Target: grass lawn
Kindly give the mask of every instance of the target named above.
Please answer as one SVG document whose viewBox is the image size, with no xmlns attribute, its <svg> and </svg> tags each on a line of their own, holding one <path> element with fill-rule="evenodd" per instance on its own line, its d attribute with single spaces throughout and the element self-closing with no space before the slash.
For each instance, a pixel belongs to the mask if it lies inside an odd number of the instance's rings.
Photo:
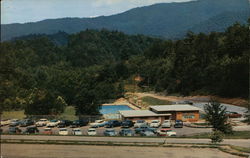
<svg viewBox="0 0 250 158">
<path fill-rule="evenodd" d="M 169 105 L 172 103 L 170 101 L 157 99 L 157 98 L 147 96 L 142 98 L 142 102 L 146 105 Z"/>
<path fill-rule="evenodd" d="M 24 110 L 20 110 L 22 111 L 4 111 L 1 116 L 1 119 L 15 119 L 13 118 L 18 119 L 22 119 L 26 117 L 25 113 L 24 115 Z"/>
<path fill-rule="evenodd" d="M 231 146 L 231 148 L 232 148 L 239 151 L 250 153 L 250 148 L 241 147 L 237 146 Z"/>
<path fill-rule="evenodd" d="M 63 113 L 58 117 L 61 119 L 70 120 L 74 121 L 72 120 L 77 120 L 78 119 L 76 115 L 75 117 L 75 110 L 73 106 L 68 106 L 67 108 L 66 106 L 64 113 Z"/>
<path fill-rule="evenodd" d="M 229 134 L 225 135 L 224 139 L 250 139 L 250 131 L 234 131 L 234 132 L 233 134 Z M 210 137 L 210 133 L 201 133 L 203 134 L 199 134 L 192 136 L 188 137 L 190 138 L 208 138 Z"/>
<path fill-rule="evenodd" d="M 22 111 L 4 111 L 2 115 L 1 114 L 1 119 L 23 119 L 27 116 L 24 114 L 24 110 L 20 110 Z M 79 119 L 75 116 L 75 110 L 73 106 L 68 106 L 67 108 L 66 106 L 64 113 L 63 113 L 59 116 L 56 118 L 59 119 L 71 120 L 75 120 Z"/>
</svg>

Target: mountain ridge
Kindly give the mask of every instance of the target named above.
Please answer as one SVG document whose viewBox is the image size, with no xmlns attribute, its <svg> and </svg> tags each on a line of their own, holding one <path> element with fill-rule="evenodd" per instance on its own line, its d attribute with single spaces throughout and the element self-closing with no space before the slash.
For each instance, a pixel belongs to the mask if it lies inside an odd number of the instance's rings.
<svg viewBox="0 0 250 158">
<path fill-rule="evenodd" d="M 108 16 L 101 16 L 93 18 L 72 18 L 46 19 L 41 21 L 21 24 L 7 24 L 1 25 L 1 37 L 3 41 L 11 39 L 15 37 L 31 34 L 52 34 L 61 31 L 68 33 L 74 33 L 89 29 L 100 29 L 104 28 L 110 30 L 117 30 L 129 34 L 141 34 L 153 36 L 157 36 L 171 39 L 182 38 L 187 31 L 199 30 L 201 32 L 207 32 L 203 28 L 206 24 L 206 20 L 209 23 L 219 23 L 221 22 L 208 20 L 212 18 L 217 19 L 221 19 L 220 16 L 230 11 L 230 16 L 239 18 L 230 18 L 221 21 L 228 24 L 219 29 L 215 26 L 211 31 L 223 31 L 227 26 L 232 24 L 237 21 L 243 23 L 247 21 L 246 17 L 250 17 L 249 0 L 219 0 L 215 1 L 209 0 L 199 0 L 197 1 L 192 1 L 180 3 L 160 3 L 148 6 L 139 7 L 131 9 L 122 13 Z M 245 16 L 237 16 L 243 12 Z"/>
</svg>

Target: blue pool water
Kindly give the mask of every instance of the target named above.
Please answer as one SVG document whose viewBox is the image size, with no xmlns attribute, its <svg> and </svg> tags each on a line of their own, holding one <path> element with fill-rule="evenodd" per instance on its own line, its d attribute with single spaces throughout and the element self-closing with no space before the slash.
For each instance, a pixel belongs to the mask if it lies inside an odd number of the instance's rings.
<svg viewBox="0 0 250 158">
<path fill-rule="evenodd" d="M 108 105 L 104 106 L 101 106 L 101 108 L 100 113 L 103 114 L 116 114 L 119 112 L 117 111 L 124 110 L 133 110 L 131 108 L 126 105 Z"/>
</svg>

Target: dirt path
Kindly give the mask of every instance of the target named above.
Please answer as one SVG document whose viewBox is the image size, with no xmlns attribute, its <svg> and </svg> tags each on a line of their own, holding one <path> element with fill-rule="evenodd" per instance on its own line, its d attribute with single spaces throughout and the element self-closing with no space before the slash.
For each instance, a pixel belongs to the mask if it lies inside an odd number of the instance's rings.
<svg viewBox="0 0 250 158">
<path fill-rule="evenodd" d="M 2 154 L 3 158 L 63 158 L 150 158 L 159 157 L 166 158 L 164 157 L 179 158 L 238 158 L 238 156 L 234 156 L 220 151 L 216 149 L 211 149 L 207 148 L 205 149 L 201 148 L 197 149 L 198 148 L 177 148 L 155 147 L 140 147 L 118 146 L 99 146 L 77 145 L 51 145 L 17 144 L 2 144 L 1 149 L 2 147 Z"/>
<path fill-rule="evenodd" d="M 247 100 L 240 98 L 223 98 L 216 96 L 189 96 L 185 97 L 169 96 L 162 96 L 157 94 L 151 93 L 133 93 L 140 98 L 143 97 L 148 96 L 163 100 L 171 101 L 175 102 L 177 101 L 188 100 L 196 102 L 207 102 L 211 99 L 209 98 L 214 98 L 218 100 L 219 102 L 223 103 L 230 104 L 238 106 L 243 106 L 247 104 Z"/>
</svg>

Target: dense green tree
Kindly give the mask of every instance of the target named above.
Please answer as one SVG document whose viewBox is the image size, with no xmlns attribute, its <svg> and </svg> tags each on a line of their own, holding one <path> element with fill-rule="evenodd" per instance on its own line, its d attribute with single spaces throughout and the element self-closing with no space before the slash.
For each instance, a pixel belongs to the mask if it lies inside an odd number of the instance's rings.
<svg viewBox="0 0 250 158">
<path fill-rule="evenodd" d="M 27 99 L 25 110 L 25 114 L 30 115 L 54 115 L 62 113 L 64 110 L 65 106 L 67 106 L 67 105 L 64 100 L 61 96 L 56 97 L 55 95 L 48 91 L 40 89 L 33 89 Z"/>
<path fill-rule="evenodd" d="M 226 114 L 226 107 L 225 107 L 219 103 L 213 100 L 212 100 L 204 107 L 205 113 L 206 113 L 205 118 L 212 126 L 215 131 L 220 131 L 227 134 L 230 133 L 232 133 L 232 128 L 229 122 L 228 121 L 228 116 Z"/>
</svg>

